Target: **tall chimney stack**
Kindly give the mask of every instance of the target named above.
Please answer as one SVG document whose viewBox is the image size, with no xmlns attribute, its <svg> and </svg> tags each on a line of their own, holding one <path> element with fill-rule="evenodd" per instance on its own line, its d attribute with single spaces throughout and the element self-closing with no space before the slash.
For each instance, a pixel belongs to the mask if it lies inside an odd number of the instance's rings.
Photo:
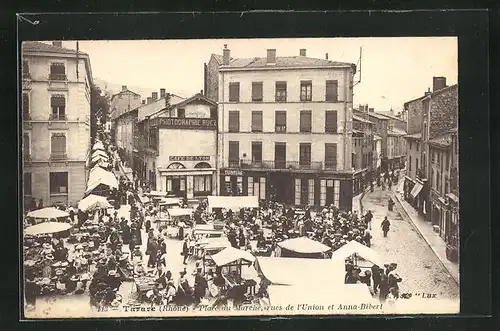
<svg viewBox="0 0 500 331">
<path fill-rule="evenodd" d="M 52 45 L 56 47 L 62 47 L 62 41 L 52 41 Z"/>
<path fill-rule="evenodd" d="M 158 92 L 152 92 L 152 101 L 156 101 L 158 98 Z"/>
<path fill-rule="evenodd" d="M 146 104 L 150 104 L 152 102 L 152 98 L 151 97 L 147 97 Z"/>
<path fill-rule="evenodd" d="M 267 64 L 275 64 L 276 62 L 276 49 L 267 49 Z"/>
<path fill-rule="evenodd" d="M 126 87 L 128 86 L 122 85 L 122 92 L 125 91 L 127 91 L 128 88 Z"/>
<path fill-rule="evenodd" d="M 426 96 L 431 94 L 432 92 L 431 93 L 430 88 L 428 88 L 428 89 L 425 93 L 424 95 Z"/>
<path fill-rule="evenodd" d="M 299 52 L 300 56 L 304 56 L 305 58 L 306 54 L 306 49 L 300 49 L 300 54 Z"/>
<path fill-rule="evenodd" d="M 204 95 L 203 92 L 203 90 L 200 90 L 200 95 Z"/>
<path fill-rule="evenodd" d="M 166 90 L 165 88 L 161 88 L 160 91 L 160 98 L 164 98 L 166 95 Z"/>
<path fill-rule="evenodd" d="M 227 49 L 227 44 L 224 44 L 223 55 L 223 65 L 229 65 L 230 61 L 230 51 L 231 50 Z"/>
<path fill-rule="evenodd" d="M 326 53 L 325 58 L 327 61 L 328 59 L 328 53 Z"/>
<path fill-rule="evenodd" d="M 433 77 L 433 92 L 435 92 L 442 89 L 446 87 L 446 77 Z"/>
<path fill-rule="evenodd" d="M 143 106 L 144 105 L 146 104 L 146 100 L 143 99 L 141 102 Z"/>
<path fill-rule="evenodd" d="M 373 113 L 374 112 L 374 108 L 368 108 L 368 112 Z"/>
</svg>

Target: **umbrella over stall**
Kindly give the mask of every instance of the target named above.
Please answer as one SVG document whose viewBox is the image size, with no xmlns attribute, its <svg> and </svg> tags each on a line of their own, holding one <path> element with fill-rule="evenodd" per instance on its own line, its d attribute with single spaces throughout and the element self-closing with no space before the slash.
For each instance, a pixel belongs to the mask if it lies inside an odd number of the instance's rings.
<svg viewBox="0 0 500 331">
<path fill-rule="evenodd" d="M 42 219 L 54 219 L 66 217 L 69 217 L 69 213 L 66 212 L 53 207 L 48 207 L 44 208 L 32 211 L 27 214 L 28 217 Z"/>
<path fill-rule="evenodd" d="M 96 209 L 103 209 L 110 208 L 112 207 L 105 197 L 91 194 L 90 195 L 81 200 L 78 204 L 78 208 L 83 211 L 86 211 Z"/>
<path fill-rule="evenodd" d="M 69 230 L 71 227 L 71 225 L 67 223 L 57 222 L 45 222 L 35 225 L 31 226 L 25 229 L 25 234 L 27 235 L 31 235 L 50 234 L 57 233 Z"/>
</svg>

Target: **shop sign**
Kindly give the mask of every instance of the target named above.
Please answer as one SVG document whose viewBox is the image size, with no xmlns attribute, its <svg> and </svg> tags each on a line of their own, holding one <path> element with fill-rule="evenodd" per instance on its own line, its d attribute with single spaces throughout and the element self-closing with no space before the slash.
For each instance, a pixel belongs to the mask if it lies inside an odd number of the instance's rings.
<svg viewBox="0 0 500 331">
<path fill-rule="evenodd" d="M 155 126 L 163 128 L 178 129 L 208 130 L 217 130 L 217 122 L 215 119 L 201 118 L 165 118 L 156 118 L 151 121 L 151 126 Z"/>
<path fill-rule="evenodd" d="M 223 174 L 227 176 L 243 176 L 243 171 L 239 170 L 231 170 L 228 169 L 224 170 Z"/>
<path fill-rule="evenodd" d="M 171 161 L 210 161 L 210 156 L 170 156 L 169 159 Z"/>
</svg>

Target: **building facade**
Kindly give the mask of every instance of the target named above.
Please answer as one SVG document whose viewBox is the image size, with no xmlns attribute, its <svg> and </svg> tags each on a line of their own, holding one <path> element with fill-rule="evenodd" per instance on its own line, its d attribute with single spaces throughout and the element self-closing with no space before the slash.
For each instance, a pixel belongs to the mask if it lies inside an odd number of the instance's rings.
<svg viewBox="0 0 500 331">
<path fill-rule="evenodd" d="M 22 102 L 21 106 L 23 137 L 23 186 L 24 196 L 31 197 L 37 200 L 42 199 L 45 206 L 54 204 L 75 205 L 84 195 L 88 172 L 86 165 L 90 150 L 91 87 L 93 83 L 89 56 L 79 51 L 63 48 L 61 42 L 55 42 L 51 45 L 39 42 L 22 42 Z"/>
<path fill-rule="evenodd" d="M 276 50 L 267 50 L 267 57 L 246 59 L 231 58 L 229 49 L 224 48 L 222 62 L 218 69 L 219 130 L 218 143 L 218 164 L 219 182 L 218 195 L 255 195 L 262 199 L 273 199 L 289 205 L 307 205 L 316 206 L 333 204 L 346 211 L 351 208 L 353 191 L 352 148 L 352 83 L 356 68 L 353 64 L 306 57 L 306 50 L 300 50 L 300 56 L 276 57 Z"/>
<path fill-rule="evenodd" d="M 354 169 L 353 188 L 354 196 L 360 193 L 368 186 L 373 177 L 373 147 L 374 143 L 373 128 L 373 122 L 370 121 L 358 116 L 353 115 L 353 147 L 352 164 Z"/>
<path fill-rule="evenodd" d="M 196 198 L 203 198 L 207 196 L 216 194 L 217 126 L 217 104 L 200 93 L 190 98 L 174 104 L 170 103 L 168 107 L 146 117 L 140 124 L 144 131 L 143 136 L 149 137 L 145 143 L 146 151 L 146 166 L 149 180 L 157 190 L 166 192 L 177 197 Z"/>
<path fill-rule="evenodd" d="M 132 91 L 128 90 L 127 86 L 124 85 L 119 93 L 115 94 L 111 97 L 110 104 L 110 115 L 113 120 L 117 118 L 123 114 L 128 112 L 139 107 L 142 103 L 140 95 Z"/>
<path fill-rule="evenodd" d="M 382 137 L 376 134 L 374 134 L 373 143 L 373 163 L 372 167 L 373 171 L 373 179 L 375 179 L 381 172 L 381 164 L 382 159 L 381 155 L 382 151 Z"/>
</svg>

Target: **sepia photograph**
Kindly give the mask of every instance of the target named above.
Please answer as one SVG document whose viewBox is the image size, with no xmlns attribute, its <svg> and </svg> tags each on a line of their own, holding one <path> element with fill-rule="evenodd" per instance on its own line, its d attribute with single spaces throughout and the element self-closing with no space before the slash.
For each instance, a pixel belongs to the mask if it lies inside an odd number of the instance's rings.
<svg viewBox="0 0 500 331">
<path fill-rule="evenodd" d="M 55 40 L 23 41 L 20 48 L 19 79 L 22 132 L 22 184 L 23 206 L 22 233 L 22 307 L 25 319 L 54 318 L 194 317 L 286 315 L 369 315 L 458 314 L 460 310 L 458 37 L 365 37 L 361 38 L 309 38 L 137 40 Z"/>
</svg>

